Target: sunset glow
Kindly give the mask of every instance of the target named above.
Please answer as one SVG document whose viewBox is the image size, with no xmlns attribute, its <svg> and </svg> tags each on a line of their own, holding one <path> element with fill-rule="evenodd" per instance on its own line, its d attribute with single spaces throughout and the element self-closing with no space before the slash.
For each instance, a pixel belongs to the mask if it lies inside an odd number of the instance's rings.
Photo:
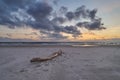
<svg viewBox="0 0 120 80">
<path fill-rule="evenodd" d="M 99 0 L 101 1 L 95 0 L 83 0 L 85 1 L 77 0 L 50 0 L 52 1 L 46 0 L 40 0 L 28 1 L 26 0 L 26 2 L 17 0 L 16 1 L 12 0 L 8 5 L 9 0 L 1 0 L 0 3 L 0 11 L 3 13 L 0 13 L 0 41 L 5 40 L 9 41 L 9 39 L 12 40 L 12 39 L 16 40 L 20 39 L 24 41 L 24 40 L 39 41 L 78 41 L 93 40 L 97 40 L 116 39 L 120 39 L 120 18 L 119 13 L 120 15 L 120 1 L 118 0 Z M 3 5 L 5 9 L 2 8 Z M 5 8 L 8 7 L 10 8 Z"/>
</svg>

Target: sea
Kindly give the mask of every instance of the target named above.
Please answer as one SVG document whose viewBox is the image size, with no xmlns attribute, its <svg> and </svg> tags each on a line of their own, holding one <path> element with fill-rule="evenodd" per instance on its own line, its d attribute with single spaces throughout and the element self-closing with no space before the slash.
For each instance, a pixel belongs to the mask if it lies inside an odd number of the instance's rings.
<svg viewBox="0 0 120 80">
<path fill-rule="evenodd" d="M 27 47 L 32 46 L 66 46 L 79 47 L 84 47 L 97 46 L 120 46 L 120 41 L 115 42 L 117 41 L 97 41 L 99 42 L 95 41 L 93 42 L 0 42 L 0 47 L 9 46 L 7 47 L 11 46 L 10 47 L 14 46 L 12 47 L 19 46 L 29 46 Z"/>
</svg>

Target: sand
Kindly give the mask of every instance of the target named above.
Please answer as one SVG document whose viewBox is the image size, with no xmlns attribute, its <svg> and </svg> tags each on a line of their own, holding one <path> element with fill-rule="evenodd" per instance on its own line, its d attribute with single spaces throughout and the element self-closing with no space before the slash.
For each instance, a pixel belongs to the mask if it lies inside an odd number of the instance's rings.
<svg viewBox="0 0 120 80">
<path fill-rule="evenodd" d="M 118 47 L 76 47 L 63 47 L 59 46 L 53 47 L 47 46 L 49 47 L 0 47 L 0 80 L 120 80 L 120 48 Z M 34 57 L 44 57 L 49 55 L 59 50 L 60 49 L 62 49 L 64 53 L 62 56 L 57 57 L 54 59 L 46 62 L 40 63 L 30 63 L 30 59 L 31 59 Z"/>
</svg>

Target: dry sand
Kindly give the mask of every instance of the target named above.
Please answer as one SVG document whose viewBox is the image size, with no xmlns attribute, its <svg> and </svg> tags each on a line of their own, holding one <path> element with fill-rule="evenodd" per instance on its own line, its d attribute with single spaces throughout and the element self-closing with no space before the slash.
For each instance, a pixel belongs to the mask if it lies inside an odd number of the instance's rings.
<svg viewBox="0 0 120 80">
<path fill-rule="evenodd" d="M 48 46 L 50 47 L 0 47 L 0 80 L 120 80 L 120 48 L 118 47 L 88 47 L 84 48 L 80 47 L 63 47 L 55 46 L 57 47 L 52 47 Z M 64 53 L 63 55 L 56 58 L 52 60 L 46 62 L 40 63 L 30 63 L 30 59 L 31 59 L 34 57 L 44 57 L 49 55 L 59 50 L 60 49 L 62 49 Z"/>
</svg>

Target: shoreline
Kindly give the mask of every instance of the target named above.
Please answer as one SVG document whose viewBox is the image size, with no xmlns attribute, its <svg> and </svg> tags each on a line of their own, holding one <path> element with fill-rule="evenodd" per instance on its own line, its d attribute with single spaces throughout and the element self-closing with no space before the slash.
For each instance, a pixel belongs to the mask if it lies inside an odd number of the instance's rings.
<svg viewBox="0 0 120 80">
<path fill-rule="evenodd" d="M 100 47 L 120 47 L 120 45 L 0 45 L 0 47 L 71 47 L 75 48 L 73 47 L 78 48 L 87 48 Z"/>
</svg>

